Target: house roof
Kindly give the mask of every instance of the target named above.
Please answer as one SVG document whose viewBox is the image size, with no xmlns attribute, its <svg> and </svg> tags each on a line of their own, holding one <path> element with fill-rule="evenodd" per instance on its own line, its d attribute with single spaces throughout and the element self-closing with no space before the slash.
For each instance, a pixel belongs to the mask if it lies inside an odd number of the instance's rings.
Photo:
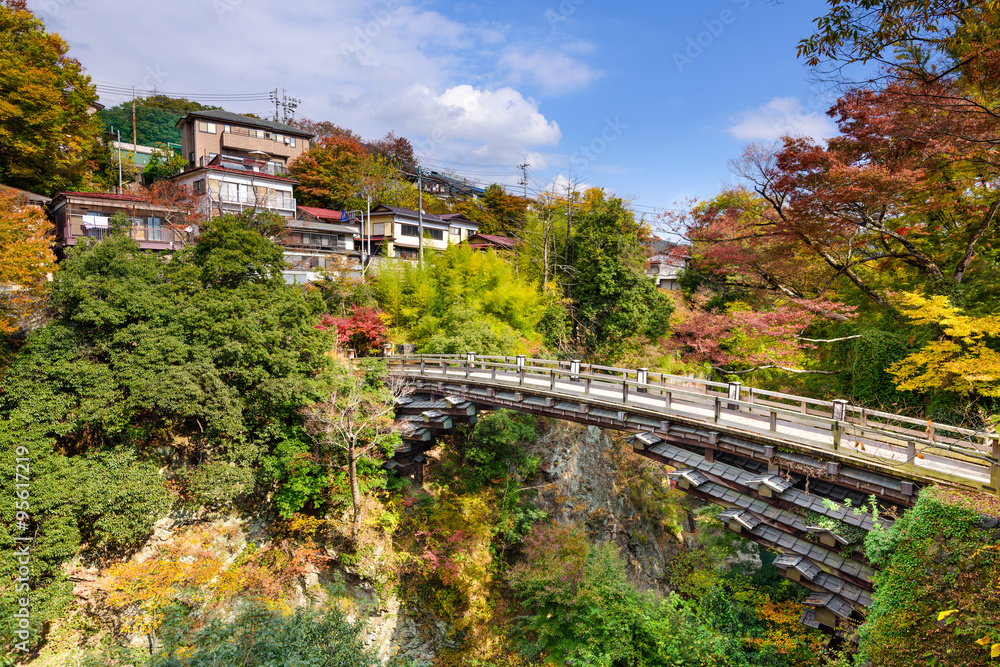
<svg viewBox="0 0 1000 667">
<path fill-rule="evenodd" d="M 190 119 L 201 118 L 233 124 L 237 124 L 265 129 L 280 133 L 310 138 L 315 135 L 289 125 L 268 120 L 253 118 L 222 110 L 202 110 L 190 112 L 176 122 L 177 127 Z"/>
<path fill-rule="evenodd" d="M 68 204 L 71 199 L 100 200 L 108 202 L 104 205 L 111 207 L 117 203 L 139 205 L 145 210 L 152 211 L 176 211 L 182 209 L 166 204 L 157 204 L 136 195 L 98 192 L 60 192 L 52 199 L 52 209 L 57 210 Z"/>
<path fill-rule="evenodd" d="M 418 221 L 420 217 L 418 211 L 404 208 L 384 205 L 380 205 L 371 211 L 373 215 L 389 212 L 395 217 L 407 218 L 414 221 Z M 424 213 L 422 217 L 424 224 L 439 225 L 447 225 L 449 221 L 441 216 L 436 214 Z"/>
<path fill-rule="evenodd" d="M 341 221 L 345 219 L 345 212 L 338 210 L 298 205 L 297 209 L 322 220 L 332 220 Z"/>
<path fill-rule="evenodd" d="M 233 169 L 220 166 L 216 164 L 210 164 L 208 165 L 195 167 L 179 173 L 168 178 L 173 179 L 184 180 L 180 177 L 186 177 L 200 170 L 208 170 L 254 177 L 256 179 L 276 181 L 291 183 L 298 183 L 295 179 L 271 175 L 263 172 L 257 172 L 246 170 Z"/>
<path fill-rule="evenodd" d="M 72 197 L 81 197 L 119 201 L 138 203 L 150 203 L 149 201 L 135 195 L 111 193 L 87 192 L 61 192 L 56 196 L 65 198 Z"/>
<path fill-rule="evenodd" d="M 519 244 L 519 240 L 510 237 L 493 235 L 481 234 L 477 233 L 469 237 L 468 241 L 470 246 L 476 247 L 479 246 L 487 246 L 491 245 L 512 248 Z M 476 244 L 475 239 L 485 239 L 487 243 Z"/>
<path fill-rule="evenodd" d="M 51 199 L 49 197 L 35 193 L 10 186 L 0 184 L 0 191 L 4 192 L 25 198 L 30 202 L 48 203 Z"/>
<path fill-rule="evenodd" d="M 447 174 L 435 171 L 431 171 L 423 174 L 425 182 L 430 182 L 437 181 L 449 188 L 451 190 L 462 190 L 474 194 L 481 195 L 485 193 L 485 189 L 459 179 Z"/>
<path fill-rule="evenodd" d="M 355 234 L 359 230 L 352 226 L 298 219 L 286 220 L 286 227 L 290 229 L 296 229 L 320 231 L 331 232 L 341 232 L 347 234 Z"/>
<path fill-rule="evenodd" d="M 463 223 L 478 227 L 478 223 L 466 218 L 459 213 L 436 214 L 423 213 L 423 223 L 451 224 L 458 224 Z M 417 220 L 419 217 L 418 211 L 399 207 L 384 205 L 380 205 L 372 210 L 372 214 L 390 212 L 397 216 Z"/>
</svg>

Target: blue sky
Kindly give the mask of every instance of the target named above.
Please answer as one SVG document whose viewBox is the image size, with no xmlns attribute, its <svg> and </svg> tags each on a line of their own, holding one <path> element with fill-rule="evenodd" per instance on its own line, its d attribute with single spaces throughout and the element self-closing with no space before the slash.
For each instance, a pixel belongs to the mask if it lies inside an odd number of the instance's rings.
<svg viewBox="0 0 1000 667">
<path fill-rule="evenodd" d="M 278 3 L 268 0 L 29 0 L 29 6 L 71 44 L 71 52 L 100 86 L 103 102 L 111 106 L 125 99 L 110 86 L 135 87 L 196 96 L 253 94 L 279 88 L 302 100 L 298 115 L 335 122 L 372 139 L 392 130 L 412 140 L 426 167 L 515 186 L 520 178 L 519 162 L 529 162 L 529 193 L 572 178 L 632 198 L 639 207 L 669 206 L 687 197 L 710 197 L 733 178 L 726 162 L 739 155 L 746 141 L 771 141 L 785 132 L 822 138 L 834 134 L 834 125 L 822 114 L 832 101 L 828 92 L 813 83 L 794 49 L 827 5 L 821 0 L 730 0 L 611 3 L 597 0 L 512 1 L 501 3 L 406 0 L 300 0 Z M 232 112 L 274 113 L 267 100 L 249 99 L 222 104 Z"/>
</svg>

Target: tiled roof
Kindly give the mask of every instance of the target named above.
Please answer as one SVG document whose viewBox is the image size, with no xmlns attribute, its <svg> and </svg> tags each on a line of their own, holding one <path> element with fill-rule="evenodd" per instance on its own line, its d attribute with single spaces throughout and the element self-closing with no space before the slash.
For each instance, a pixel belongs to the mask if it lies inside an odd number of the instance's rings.
<svg viewBox="0 0 1000 667">
<path fill-rule="evenodd" d="M 375 213 L 383 209 L 391 212 L 396 215 L 407 217 L 415 219 L 419 218 L 419 212 L 415 210 L 392 206 L 385 205 L 381 205 L 371 212 Z M 425 212 L 422 217 L 424 222 L 438 222 L 436 223 L 448 222 L 444 216 Z"/>
<path fill-rule="evenodd" d="M 512 247 L 518 244 L 518 240 L 510 237 L 482 234 L 474 234 L 469 238 L 470 245 L 474 245 L 473 240 L 477 238 L 484 239 L 495 245 L 508 247 Z"/>
<path fill-rule="evenodd" d="M 0 191 L 10 193 L 16 196 L 23 197 L 30 201 L 50 202 L 50 198 L 46 196 L 35 193 L 10 186 L 0 184 Z"/>
<path fill-rule="evenodd" d="M 307 213 L 323 220 L 334 220 L 341 221 L 344 217 L 344 211 L 314 207 L 299 205 L 297 208 Z"/>
<path fill-rule="evenodd" d="M 297 128 L 284 124 L 272 121 L 244 116 L 223 110 L 202 110 L 198 111 L 192 111 L 178 121 L 177 126 L 190 118 L 202 118 L 229 123 L 261 128 L 284 134 L 292 134 L 304 137 L 313 137 L 314 135 Z"/>
<path fill-rule="evenodd" d="M 226 168 L 213 164 L 192 168 L 170 177 L 172 179 L 176 179 L 193 173 L 202 169 L 248 176 L 258 179 L 294 183 L 298 182 L 294 179 L 271 175 L 266 173 Z"/>
<path fill-rule="evenodd" d="M 125 201 L 139 203 L 149 203 L 148 201 L 135 195 L 111 193 L 85 192 L 61 192 L 58 196 L 70 197 L 70 196 L 112 200 L 119 201 Z"/>
</svg>

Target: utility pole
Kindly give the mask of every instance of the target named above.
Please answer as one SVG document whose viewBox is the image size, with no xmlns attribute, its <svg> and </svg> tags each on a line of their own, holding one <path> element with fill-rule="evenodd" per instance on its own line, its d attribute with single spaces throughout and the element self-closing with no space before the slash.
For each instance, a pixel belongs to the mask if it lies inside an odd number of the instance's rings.
<svg viewBox="0 0 1000 667">
<path fill-rule="evenodd" d="M 279 110 L 281 101 L 278 94 L 278 88 L 274 89 L 276 90 L 270 92 L 269 95 L 270 101 L 275 104 L 274 123 L 279 121 Z"/>
<path fill-rule="evenodd" d="M 422 196 L 422 170 L 418 165 L 417 169 L 418 183 L 418 237 L 419 259 L 419 265 L 423 268 L 423 238 L 424 234 L 423 225 Z"/>
<path fill-rule="evenodd" d="M 283 113 L 282 122 L 286 124 L 290 121 L 294 121 L 294 114 L 297 107 L 301 102 L 301 100 L 297 98 L 289 97 L 285 94 L 286 90 L 282 89 L 282 98 L 281 105 L 283 109 Z"/>
<path fill-rule="evenodd" d="M 136 116 L 135 97 L 135 88 L 133 84 L 132 91 L 132 113 L 133 135 L 133 161 L 137 148 Z"/>
<path fill-rule="evenodd" d="M 528 182 L 527 177 L 527 168 L 531 165 L 525 160 L 518 166 L 522 171 L 522 179 L 520 183 L 524 189 L 524 198 L 527 202 L 527 186 Z M 515 277 L 519 277 L 518 245 L 517 241 L 519 240 L 515 235 L 514 260 Z M 522 232 L 526 225 L 526 218 L 522 222 Z"/>
<path fill-rule="evenodd" d="M 521 164 L 517 166 L 522 170 L 522 179 L 519 184 L 523 185 L 524 189 L 524 197 L 527 201 L 527 187 L 528 183 L 527 176 L 527 168 L 531 166 L 525 161 Z"/>
<path fill-rule="evenodd" d="M 120 130 L 116 130 L 118 141 L 118 165 L 119 177 L 118 194 L 123 194 L 122 171 L 122 163 L 120 134 Z"/>
<path fill-rule="evenodd" d="M 365 280 L 366 256 L 369 262 L 370 260 L 371 244 L 371 237 L 372 231 L 370 217 L 371 210 L 370 203 L 370 191 L 367 195 L 367 210 L 368 242 L 367 247 L 365 243 L 364 225 L 362 225 L 361 243 L 362 269 L 362 284 Z"/>
</svg>

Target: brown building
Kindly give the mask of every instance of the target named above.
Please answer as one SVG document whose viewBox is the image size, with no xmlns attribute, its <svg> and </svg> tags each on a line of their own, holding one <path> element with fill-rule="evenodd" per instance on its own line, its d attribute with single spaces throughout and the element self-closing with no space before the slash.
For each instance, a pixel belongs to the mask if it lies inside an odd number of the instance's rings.
<svg viewBox="0 0 1000 667">
<path fill-rule="evenodd" d="M 491 249 L 493 249 L 498 252 L 515 250 L 520 245 L 520 241 L 514 238 L 498 235 L 490 235 L 478 233 L 471 235 L 468 239 L 469 246 L 477 250 L 485 251 Z"/>
<path fill-rule="evenodd" d="M 312 134 L 282 123 L 248 117 L 221 110 L 192 111 L 177 122 L 182 138 L 182 153 L 188 160 L 190 168 L 205 166 L 219 155 L 265 162 L 265 172 L 274 175 L 286 173 L 288 164 L 308 149 Z"/>
<path fill-rule="evenodd" d="M 178 210 L 152 204 L 135 195 L 106 193 L 62 192 L 52 199 L 49 210 L 55 227 L 57 244 L 61 249 L 91 239 L 104 239 L 111 231 L 110 219 L 117 213 L 123 213 L 131 220 L 130 235 L 145 250 L 171 250 L 182 247 L 189 233 L 172 231 L 167 225 L 169 220 L 178 216 Z"/>
</svg>

